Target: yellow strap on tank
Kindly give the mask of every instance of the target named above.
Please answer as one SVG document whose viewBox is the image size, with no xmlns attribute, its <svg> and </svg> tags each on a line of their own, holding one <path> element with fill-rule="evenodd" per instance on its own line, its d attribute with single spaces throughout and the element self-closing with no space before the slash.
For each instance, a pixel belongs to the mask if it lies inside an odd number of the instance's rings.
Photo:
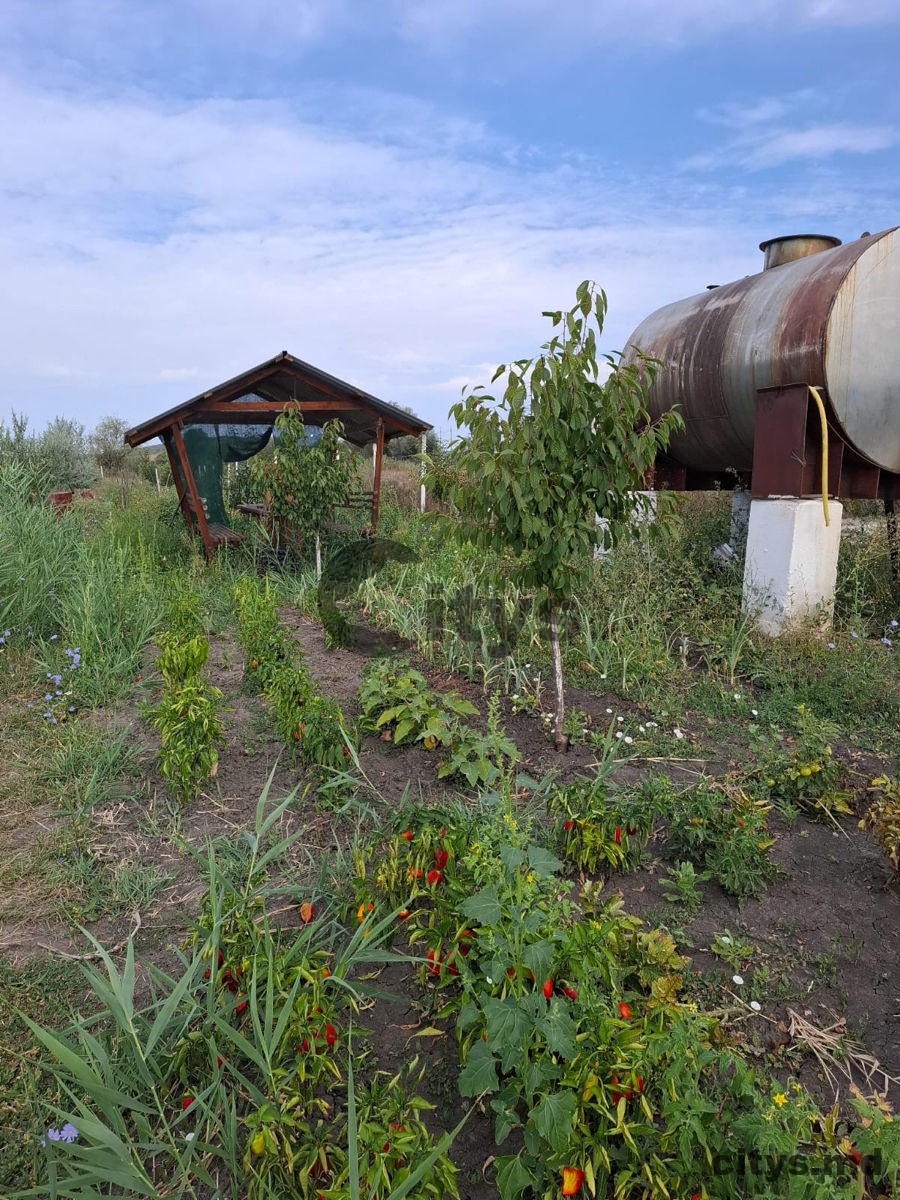
<svg viewBox="0 0 900 1200">
<path fill-rule="evenodd" d="M 826 414 L 824 404 L 819 389 L 808 384 L 809 391 L 816 403 L 820 416 L 822 439 L 822 473 L 821 486 L 825 525 L 829 527 L 828 490 L 828 436 Z"/>
</svg>

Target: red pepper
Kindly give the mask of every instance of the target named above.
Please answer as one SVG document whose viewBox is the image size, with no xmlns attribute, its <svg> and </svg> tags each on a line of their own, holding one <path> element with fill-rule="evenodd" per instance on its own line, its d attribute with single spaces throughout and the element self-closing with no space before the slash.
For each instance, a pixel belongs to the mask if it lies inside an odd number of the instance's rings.
<svg viewBox="0 0 900 1200">
<path fill-rule="evenodd" d="M 563 824 L 563 828 L 565 832 L 571 831 L 574 827 L 574 821 L 568 818 Z"/>
<path fill-rule="evenodd" d="M 195 1102 L 195 1098 L 191 1095 L 187 1095 L 182 1098 L 181 1107 L 182 1111 L 185 1111 L 191 1107 Z"/>
<path fill-rule="evenodd" d="M 616 826 L 614 833 L 614 841 L 616 845 L 621 845 L 621 828 Z"/>
<path fill-rule="evenodd" d="M 578 993 L 575 988 L 570 986 L 563 987 L 564 994 L 572 1001 L 576 1001 L 578 997 Z"/>
<path fill-rule="evenodd" d="M 551 978 L 547 978 L 544 983 L 542 989 L 543 994 L 546 1000 L 549 1001 L 553 994 L 553 982 Z"/>
<path fill-rule="evenodd" d="M 326 1043 L 329 1047 L 334 1045 L 337 1040 L 337 1032 L 333 1026 L 329 1023 L 326 1023 L 325 1028 L 325 1039 Z"/>
<path fill-rule="evenodd" d="M 431 948 L 427 953 L 426 958 L 430 965 L 428 969 L 429 973 L 434 976 L 439 975 L 441 959 L 440 953 Z"/>
<path fill-rule="evenodd" d="M 443 870 L 447 863 L 448 859 L 448 850 L 440 848 L 434 852 L 434 859 L 435 867 L 439 870 Z"/>
<path fill-rule="evenodd" d="M 569 1197 L 576 1195 L 581 1188 L 584 1180 L 584 1173 L 581 1169 L 565 1166 L 562 1170 L 562 1196 Z"/>
<path fill-rule="evenodd" d="M 402 909 L 397 915 L 397 919 L 401 921 L 405 921 L 410 915 L 410 911 L 407 909 Z"/>
<path fill-rule="evenodd" d="M 235 1013 L 240 1016 L 246 1009 L 248 1005 L 248 1000 L 245 998 L 239 999 L 235 1006 Z"/>
<path fill-rule="evenodd" d="M 619 1014 L 621 1019 L 627 1021 L 632 1019 L 632 1012 L 628 1004 L 624 1002 L 620 1002 L 618 1006 Z"/>
<path fill-rule="evenodd" d="M 402 839 L 406 840 L 407 842 L 411 842 L 413 839 L 413 833 L 410 831 L 405 831 L 400 835 Z"/>
<path fill-rule="evenodd" d="M 434 887 L 442 882 L 443 876 L 440 870 L 434 869 L 429 871 L 426 877 L 426 881 L 429 887 Z"/>
</svg>

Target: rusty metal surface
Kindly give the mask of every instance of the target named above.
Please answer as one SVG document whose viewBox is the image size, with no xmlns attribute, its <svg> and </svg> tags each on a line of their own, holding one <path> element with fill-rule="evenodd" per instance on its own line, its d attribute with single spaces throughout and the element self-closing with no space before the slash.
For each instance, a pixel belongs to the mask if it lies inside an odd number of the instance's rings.
<svg viewBox="0 0 900 1200">
<path fill-rule="evenodd" d="M 664 363 L 650 391 L 650 410 L 655 416 L 679 404 L 687 428 L 670 443 L 669 458 L 693 471 L 752 470 L 756 400 L 759 389 L 807 383 L 829 390 L 829 375 L 835 378 L 833 414 L 838 429 L 863 457 L 892 472 L 900 469 L 900 341 L 895 332 L 900 307 L 900 239 L 895 229 L 784 264 L 668 306 L 649 316 L 630 337 L 625 360 L 635 347 Z M 858 296 L 869 294 L 865 309 L 859 305 Z"/>
<path fill-rule="evenodd" d="M 780 236 L 760 243 L 759 249 L 764 252 L 764 271 L 837 247 L 841 245 L 841 239 L 828 235 L 805 234 Z"/>
</svg>

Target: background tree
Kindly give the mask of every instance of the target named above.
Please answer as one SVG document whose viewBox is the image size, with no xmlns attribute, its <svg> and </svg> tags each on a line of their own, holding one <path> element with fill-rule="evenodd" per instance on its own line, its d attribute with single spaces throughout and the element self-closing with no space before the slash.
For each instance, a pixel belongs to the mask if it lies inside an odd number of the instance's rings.
<svg viewBox="0 0 900 1200">
<path fill-rule="evenodd" d="M 276 420 L 277 447 L 272 458 L 262 465 L 269 501 L 269 508 L 273 515 L 286 521 L 305 535 L 312 533 L 315 537 L 317 578 L 321 578 L 321 530 L 336 508 L 348 499 L 359 459 L 342 440 L 343 426 L 340 421 L 330 421 L 324 426 L 320 437 L 315 441 L 308 435 L 299 405 L 288 405 Z"/>
<path fill-rule="evenodd" d="M 548 623 L 556 694 L 555 734 L 557 749 L 566 748 L 565 709 L 559 630 L 559 611 L 586 582 L 597 547 L 610 547 L 632 528 L 634 517 L 650 503 L 639 490 L 659 451 L 663 450 L 682 419 L 672 412 L 653 422 L 646 406 L 645 378 L 652 377 L 657 365 L 647 358 L 638 365 L 622 366 L 620 356 L 602 355 L 598 363 L 597 342 L 607 308 L 606 294 L 587 281 L 578 286 L 574 309 L 547 313 L 556 332 L 537 357 L 497 368 L 492 383 L 506 372 L 507 386 L 499 402 L 478 387 L 451 409 L 451 417 L 465 434 L 451 444 L 445 463 L 431 467 L 454 511 L 448 525 L 455 535 L 499 556 L 512 556 L 519 581 L 531 591 Z"/>
<path fill-rule="evenodd" d="M 102 476 L 118 478 L 122 486 L 123 502 L 127 504 L 129 479 L 132 472 L 134 451 L 123 439 L 129 424 L 122 419 L 114 416 L 107 416 L 96 425 L 89 438 L 89 447 Z"/>
</svg>

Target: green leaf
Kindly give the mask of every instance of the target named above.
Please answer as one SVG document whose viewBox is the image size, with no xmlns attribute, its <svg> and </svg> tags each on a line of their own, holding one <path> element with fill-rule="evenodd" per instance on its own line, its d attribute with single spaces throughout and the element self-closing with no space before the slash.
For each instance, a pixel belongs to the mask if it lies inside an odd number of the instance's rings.
<svg viewBox="0 0 900 1200">
<path fill-rule="evenodd" d="M 525 1164 L 520 1156 L 503 1156 L 497 1158 L 495 1162 L 496 1181 L 501 1200 L 520 1200 L 526 1189 L 531 1188 L 537 1195 L 539 1178 Z"/>
<path fill-rule="evenodd" d="M 464 900 L 459 907 L 461 913 L 471 921 L 479 925 L 488 926 L 496 924 L 499 920 L 502 912 L 499 900 L 495 891 L 491 888 L 485 888 Z"/>
<path fill-rule="evenodd" d="M 533 843 L 528 845 L 528 862 L 533 872 L 543 877 L 550 877 L 562 870 L 564 864 L 547 850 L 539 845 Z"/>
<path fill-rule="evenodd" d="M 525 852 L 519 848 L 508 845 L 502 845 L 499 849 L 499 856 L 504 865 L 510 872 L 514 872 L 525 862 L 526 858 Z"/>
<path fill-rule="evenodd" d="M 524 1010 L 519 1001 L 512 997 L 501 1000 L 489 996 L 484 1003 L 484 1011 L 486 1019 L 488 1043 L 493 1053 L 499 1055 L 501 1062 L 501 1070 L 505 1073 L 510 1071 L 523 1054 L 523 1045 L 535 1022 L 530 1012 Z"/>
<path fill-rule="evenodd" d="M 560 1153 L 564 1151 L 571 1135 L 577 1102 L 574 1092 L 568 1090 L 563 1092 L 550 1093 L 542 1098 L 532 1111 L 529 1122 L 555 1153 Z"/>
<path fill-rule="evenodd" d="M 459 1076 L 459 1086 L 460 1094 L 465 1097 L 475 1097 L 487 1092 L 495 1092 L 499 1087 L 496 1065 L 492 1054 L 487 1044 L 479 1040 L 472 1045 L 465 1064 Z"/>
</svg>

